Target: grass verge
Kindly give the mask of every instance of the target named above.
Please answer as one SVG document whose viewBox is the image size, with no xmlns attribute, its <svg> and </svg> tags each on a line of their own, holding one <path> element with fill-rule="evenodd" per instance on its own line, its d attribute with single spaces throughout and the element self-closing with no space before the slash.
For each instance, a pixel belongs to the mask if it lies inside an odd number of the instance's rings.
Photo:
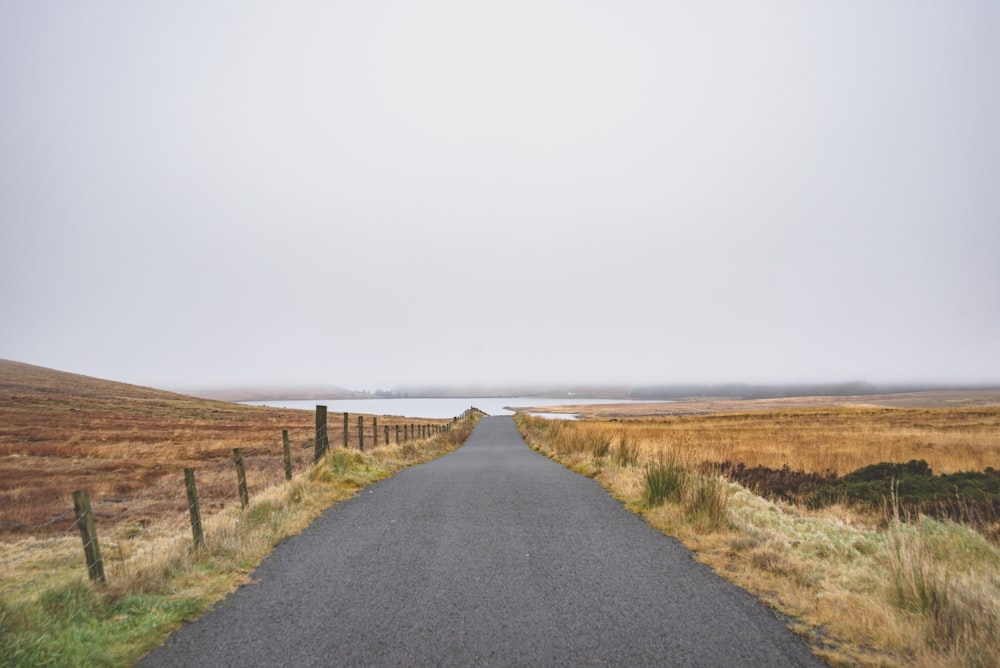
<svg viewBox="0 0 1000 668">
<path fill-rule="evenodd" d="M 334 449 L 306 473 L 257 495 L 245 511 L 234 505 L 204 520 L 206 543 L 203 549 L 193 549 L 189 532 L 178 531 L 168 535 L 140 534 L 104 547 L 108 585 L 94 586 L 87 581 L 77 536 L 26 540 L 0 546 L 5 572 L 0 582 L 0 666 L 128 666 L 159 643 L 175 628 L 200 616 L 209 606 L 248 580 L 249 573 L 282 540 L 301 531 L 326 508 L 355 494 L 358 490 L 405 467 L 445 454 L 465 442 L 479 415 L 457 422 L 452 429 L 427 439 L 362 451 Z"/>
<path fill-rule="evenodd" d="M 515 419 L 530 446 L 576 471 L 592 477 L 654 527 L 679 539 L 721 576 L 754 594 L 758 599 L 789 617 L 791 629 L 805 638 L 817 655 L 834 665 L 889 666 L 1000 666 L 1000 549 L 980 533 L 963 524 L 921 516 L 907 517 L 896 505 L 879 517 L 844 506 L 829 506 L 815 510 L 757 496 L 705 466 L 697 448 L 684 439 L 641 439 L 629 441 L 630 461 L 625 466 L 612 448 L 594 448 L 611 429 L 622 431 L 623 424 L 558 422 L 518 415 Z"/>
</svg>

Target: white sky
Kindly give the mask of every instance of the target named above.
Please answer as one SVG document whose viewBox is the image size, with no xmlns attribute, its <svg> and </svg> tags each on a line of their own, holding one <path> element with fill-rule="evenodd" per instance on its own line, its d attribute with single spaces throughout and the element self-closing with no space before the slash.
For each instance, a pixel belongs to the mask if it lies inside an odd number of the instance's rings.
<svg viewBox="0 0 1000 668">
<path fill-rule="evenodd" d="M 320 382 L 367 389 L 426 382 L 565 382 L 1000 381 L 1000 3 L 993 1 L 680 2 L 646 1 L 360 2 L 0 2 L 0 357 L 157 387 Z"/>
</svg>

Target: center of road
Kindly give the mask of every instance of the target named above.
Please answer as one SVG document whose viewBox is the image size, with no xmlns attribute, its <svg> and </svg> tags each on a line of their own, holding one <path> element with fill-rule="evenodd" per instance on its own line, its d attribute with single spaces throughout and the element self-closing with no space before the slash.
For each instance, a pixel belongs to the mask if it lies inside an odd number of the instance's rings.
<svg viewBox="0 0 1000 668">
<path fill-rule="evenodd" d="M 332 507 L 301 534 L 281 543 L 253 574 L 254 583 L 238 590 L 201 619 L 179 630 L 139 665 L 166 666 L 521 665 L 824 666 L 766 607 L 693 560 L 687 548 L 656 531 L 605 493 L 595 482 L 572 472 L 528 448 L 510 417 L 484 418 L 465 445 L 449 455 L 403 471 L 360 492 L 355 498 Z"/>
</svg>

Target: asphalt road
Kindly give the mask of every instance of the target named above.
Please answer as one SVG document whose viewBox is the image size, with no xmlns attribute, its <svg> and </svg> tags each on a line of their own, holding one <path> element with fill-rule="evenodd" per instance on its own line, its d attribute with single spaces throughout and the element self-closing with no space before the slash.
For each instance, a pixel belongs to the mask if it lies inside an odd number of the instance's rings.
<svg viewBox="0 0 1000 668">
<path fill-rule="evenodd" d="M 510 417 L 484 418 L 464 447 L 432 462 L 407 469 L 327 511 L 303 533 L 280 544 L 253 574 L 254 583 L 244 586 L 197 621 L 182 628 L 139 664 L 143 666 L 412 666 L 521 665 L 528 666 L 633 665 L 700 666 L 824 666 L 772 613 L 743 591 L 722 581 L 674 540 L 659 533 L 606 494 L 595 482 L 568 470 L 526 447 Z"/>
</svg>

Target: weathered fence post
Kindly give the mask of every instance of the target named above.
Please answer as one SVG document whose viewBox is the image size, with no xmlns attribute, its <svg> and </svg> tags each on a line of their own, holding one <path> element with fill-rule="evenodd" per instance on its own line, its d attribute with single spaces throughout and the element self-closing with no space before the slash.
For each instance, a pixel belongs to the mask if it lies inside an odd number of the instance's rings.
<svg viewBox="0 0 1000 668">
<path fill-rule="evenodd" d="M 90 580 L 105 583 L 105 576 L 88 493 L 84 490 L 78 490 L 73 492 L 74 509 L 76 517 L 76 523 L 80 530 Z"/>
<path fill-rule="evenodd" d="M 384 428 L 384 442 L 387 447 L 390 443 L 390 429 L 389 425 L 385 425 Z"/>
<path fill-rule="evenodd" d="M 283 452 L 285 476 L 286 481 L 290 481 L 292 478 L 292 464 L 290 444 L 288 430 L 286 429 L 282 431 L 283 445 Z"/>
<path fill-rule="evenodd" d="M 377 417 L 372 417 L 373 429 L 373 447 L 378 447 L 378 422 Z"/>
<path fill-rule="evenodd" d="M 400 442 L 400 425 L 396 423 L 395 428 L 395 443 L 398 445 Z"/>
<path fill-rule="evenodd" d="M 358 434 L 359 450 L 363 452 L 364 450 L 364 439 L 363 416 L 358 416 Z"/>
<path fill-rule="evenodd" d="M 196 548 L 204 547 L 204 539 L 200 514 L 199 504 L 193 468 L 185 468 L 184 473 L 187 496 L 189 506 L 190 518 L 194 544 Z"/>
<path fill-rule="evenodd" d="M 329 443 L 327 431 L 327 407 L 324 405 L 317 405 L 315 417 L 316 425 L 316 431 L 314 455 L 314 461 L 318 461 L 324 455 L 328 448 Z"/>
<path fill-rule="evenodd" d="M 348 413 L 344 412 L 343 415 L 343 446 L 345 449 L 348 448 L 349 442 L 349 434 Z"/>
<path fill-rule="evenodd" d="M 242 509 L 246 509 L 249 504 L 249 499 L 245 471 L 244 462 L 241 448 L 233 448 L 233 453 L 234 461 L 236 466 L 238 482 L 238 487 L 241 504 Z"/>
</svg>

